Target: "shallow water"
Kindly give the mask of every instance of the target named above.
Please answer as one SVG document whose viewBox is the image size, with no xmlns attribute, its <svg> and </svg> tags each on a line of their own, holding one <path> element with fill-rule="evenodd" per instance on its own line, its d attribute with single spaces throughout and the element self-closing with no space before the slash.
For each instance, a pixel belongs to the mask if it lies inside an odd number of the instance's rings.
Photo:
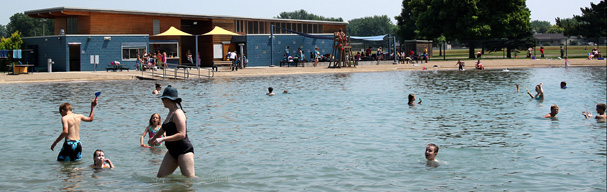
<svg viewBox="0 0 607 192">
<path fill-rule="evenodd" d="M 151 114 L 159 112 L 164 120 L 167 113 L 160 100 L 151 94 L 154 82 L 137 80 L 121 81 L 16 84 L 1 84 L 0 131 L 6 144 L 1 155 L 0 191 L 115 190 L 131 189 L 136 191 L 187 190 L 210 191 L 304 191 L 417 191 L 424 190 L 447 191 L 495 191 L 499 190 L 528 191 L 606 191 L 607 126 L 605 122 L 583 119 L 581 111 L 594 111 L 596 103 L 607 101 L 606 67 L 584 68 L 544 68 L 478 71 L 412 71 L 369 73 L 325 74 L 211 79 L 192 81 L 162 81 L 161 85 L 171 84 L 178 89 L 186 112 L 189 136 L 195 148 L 196 178 L 188 179 L 181 176 L 179 170 L 169 177 L 159 179 L 155 176 L 166 149 L 139 148 L 139 138 Z M 95 91 L 102 91 L 94 122 L 82 124 L 83 162 L 61 163 L 55 161 L 60 146 L 52 152 L 49 147 L 61 131 L 59 106 L 63 101 L 72 103 L 75 113 L 88 114 L 91 100 Z M 92 152 L 99 147 L 116 166 L 114 170 L 96 171 L 89 169 L 74 171 L 92 164 Z M 436 143 L 440 148 L 437 158 L 440 163 L 438 167 L 425 166 L 424 151 L 428 143 Z M 531 89 L 540 82 L 544 83 L 546 97 L 544 101 L 530 100 L 524 87 Z M 556 119 L 542 119 L 553 103 L 561 108 Z M 409 92 L 424 100 L 422 104 L 411 107 L 406 104 Z M 271 97 L 264 95 L 269 85 L 275 88 L 276 96 Z M 567 81 L 569 89 L 559 88 L 560 81 Z M 516 92 L 515 83 L 521 84 L 521 92 Z M 288 88 L 289 94 L 281 93 Z"/>
</svg>

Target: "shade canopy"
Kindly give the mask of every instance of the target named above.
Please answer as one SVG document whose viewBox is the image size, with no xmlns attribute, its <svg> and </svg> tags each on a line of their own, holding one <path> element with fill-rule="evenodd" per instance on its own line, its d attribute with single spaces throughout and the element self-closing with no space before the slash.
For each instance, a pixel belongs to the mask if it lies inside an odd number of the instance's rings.
<svg viewBox="0 0 607 192">
<path fill-rule="evenodd" d="M 380 35 L 378 36 L 366 36 L 362 37 L 356 36 L 352 36 L 349 38 L 354 39 L 360 40 L 373 41 L 383 41 L 384 37 L 388 35 Z"/>
<path fill-rule="evenodd" d="M 168 30 L 162 33 L 155 35 L 156 36 L 192 36 L 192 34 L 186 33 L 180 30 L 175 28 L 176 27 L 171 26 Z"/>
<path fill-rule="evenodd" d="M 218 26 L 215 26 L 215 28 L 209 32 L 208 32 L 202 35 L 224 35 L 239 36 L 240 34 L 235 33 L 222 28 Z"/>
</svg>

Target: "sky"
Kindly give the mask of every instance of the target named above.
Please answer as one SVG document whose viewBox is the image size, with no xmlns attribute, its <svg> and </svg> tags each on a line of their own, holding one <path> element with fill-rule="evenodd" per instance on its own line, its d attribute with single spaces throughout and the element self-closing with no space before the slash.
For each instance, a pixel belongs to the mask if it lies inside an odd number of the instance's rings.
<svg viewBox="0 0 607 192">
<path fill-rule="evenodd" d="M 303 9 L 310 13 L 326 17 L 340 17 L 346 21 L 353 19 L 378 15 L 387 15 L 396 24 L 394 17 L 400 14 L 402 7 L 402 0 L 378 0 L 374 1 L 364 0 L 308 0 L 304 1 L 272 0 L 232 0 L 228 1 L 198 0 L 143 1 L 139 0 L 77 0 L 29 0 L 25 1 L 6 1 L 0 8 L 0 25 L 8 25 L 10 17 L 16 13 L 21 13 L 32 10 L 59 7 L 68 7 L 98 9 L 129 10 L 152 12 L 178 13 L 208 15 L 218 15 L 263 18 L 273 18 L 285 11 L 289 12 Z M 589 7 L 591 2 L 597 4 L 601 0 L 527 0 L 527 6 L 531 11 L 531 20 L 549 21 L 551 24 L 555 24 L 555 17 L 570 18 L 574 15 L 581 15 L 580 7 Z"/>
</svg>

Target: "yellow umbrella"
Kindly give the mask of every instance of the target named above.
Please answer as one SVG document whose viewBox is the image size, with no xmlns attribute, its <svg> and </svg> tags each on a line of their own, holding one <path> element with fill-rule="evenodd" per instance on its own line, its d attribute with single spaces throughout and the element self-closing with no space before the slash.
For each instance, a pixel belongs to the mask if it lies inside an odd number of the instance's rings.
<svg viewBox="0 0 607 192">
<path fill-rule="evenodd" d="M 224 29 L 218 26 L 215 26 L 215 28 L 209 32 L 202 35 L 227 35 L 237 36 L 241 35 Z"/>
<path fill-rule="evenodd" d="M 162 33 L 155 35 L 156 36 L 192 36 L 191 34 L 187 33 L 184 32 L 180 30 L 175 28 L 176 27 L 171 26 L 168 30 Z"/>
</svg>

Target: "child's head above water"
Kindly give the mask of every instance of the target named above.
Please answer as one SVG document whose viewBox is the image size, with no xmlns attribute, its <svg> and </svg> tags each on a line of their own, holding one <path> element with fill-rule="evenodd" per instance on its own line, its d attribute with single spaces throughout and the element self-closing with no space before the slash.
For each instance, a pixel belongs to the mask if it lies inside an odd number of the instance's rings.
<svg viewBox="0 0 607 192">
<path fill-rule="evenodd" d="M 434 161 L 437 154 L 439 150 L 439 147 L 436 145 L 432 143 L 431 143 L 427 145 L 425 153 L 425 156 L 428 161 Z"/>
<path fill-rule="evenodd" d="M 600 103 L 596 105 L 596 109 L 597 113 L 599 113 L 601 115 L 605 113 L 606 108 L 606 104 L 604 103 Z"/>
<path fill-rule="evenodd" d="M 408 97 L 408 103 L 413 103 L 415 100 L 416 99 L 414 94 L 409 94 Z"/>
<path fill-rule="evenodd" d="M 557 114 L 558 114 L 559 107 L 557 106 L 559 105 L 553 104 L 550 109 L 552 115 L 555 116 Z"/>
<path fill-rule="evenodd" d="M 98 149 L 94 152 L 93 157 L 94 161 L 94 165 L 101 164 L 103 164 L 103 162 L 105 158 L 104 151 L 100 149 Z"/>
<path fill-rule="evenodd" d="M 159 125 L 161 121 L 161 118 L 159 114 L 158 113 L 154 113 L 150 118 L 149 122 L 149 126 Z"/>
</svg>

